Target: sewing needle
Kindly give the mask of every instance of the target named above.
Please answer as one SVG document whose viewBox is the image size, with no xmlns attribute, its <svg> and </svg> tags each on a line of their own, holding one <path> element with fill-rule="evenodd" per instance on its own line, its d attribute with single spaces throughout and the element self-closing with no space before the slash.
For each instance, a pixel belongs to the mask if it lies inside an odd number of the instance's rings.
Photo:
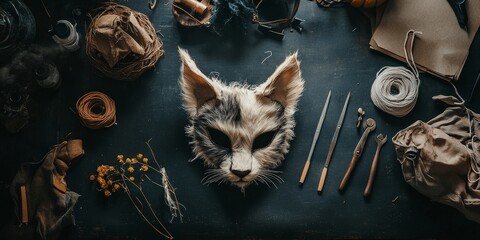
<svg viewBox="0 0 480 240">
<path fill-rule="evenodd" d="M 325 103 L 319 120 L 317 126 L 313 139 L 309 154 L 303 169 L 300 179 L 299 183 L 303 185 L 304 182 L 310 166 L 311 157 L 312 157 L 316 144 L 325 118 L 331 95 L 331 89 L 329 92 Z"/>
<path fill-rule="evenodd" d="M 317 190 L 319 193 L 322 192 L 323 188 L 326 178 L 328 170 L 328 167 L 330 163 L 337 140 L 340 130 L 343 124 L 343 122 L 347 108 L 349 102 L 350 96 L 350 92 L 349 92 L 346 99 L 344 104 L 343 109 L 339 118 L 336 129 L 331 141 L 330 146 L 324 166 L 322 172 Z"/>
</svg>

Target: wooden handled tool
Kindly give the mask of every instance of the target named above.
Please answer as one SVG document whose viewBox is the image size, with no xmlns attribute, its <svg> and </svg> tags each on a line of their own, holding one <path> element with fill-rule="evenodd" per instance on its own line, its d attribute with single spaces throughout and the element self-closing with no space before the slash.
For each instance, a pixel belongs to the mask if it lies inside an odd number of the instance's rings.
<svg viewBox="0 0 480 240">
<path fill-rule="evenodd" d="M 364 191 L 364 197 L 368 197 L 370 195 L 373 184 L 374 176 L 375 178 L 375 173 L 377 168 L 380 151 L 382 147 L 387 141 L 387 135 L 380 134 L 376 136 L 377 147 L 376 152 L 373 159 L 370 171 L 370 173 L 366 187 Z"/>
<path fill-rule="evenodd" d="M 336 144 L 337 140 L 341 127 L 342 127 L 345 115 L 348 105 L 350 97 L 350 92 L 349 92 L 346 99 L 343 107 L 342 112 L 337 123 L 337 126 L 333 137 L 332 138 L 327 156 L 327 158 L 325 162 L 319 182 L 318 188 L 317 189 L 318 193 L 321 193 L 323 189 L 328 171 L 328 169 Z"/>
<path fill-rule="evenodd" d="M 361 155 L 367 139 L 370 132 L 372 132 L 376 127 L 376 122 L 372 119 L 370 118 L 366 120 L 366 125 L 365 130 L 356 147 L 353 153 L 353 157 L 352 158 L 345 174 L 339 186 L 339 191 L 343 190 L 346 186 L 351 175 L 355 167 L 357 162 Z"/>
<path fill-rule="evenodd" d="M 308 157 L 303 169 L 299 182 L 301 184 L 305 183 L 304 182 L 310 166 L 311 157 L 312 157 L 320 132 L 325 118 L 331 95 L 331 89 L 329 92 L 324 106 L 314 135 L 311 147 Z"/>
</svg>

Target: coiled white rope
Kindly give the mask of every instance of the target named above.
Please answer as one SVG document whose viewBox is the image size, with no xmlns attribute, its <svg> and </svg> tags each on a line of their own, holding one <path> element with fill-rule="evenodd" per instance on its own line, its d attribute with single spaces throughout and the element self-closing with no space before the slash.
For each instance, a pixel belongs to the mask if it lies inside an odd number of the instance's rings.
<svg viewBox="0 0 480 240">
<path fill-rule="evenodd" d="M 59 44 L 69 51 L 74 51 L 78 49 L 79 49 L 80 45 L 79 44 L 80 38 L 79 34 L 76 30 L 76 23 L 75 26 L 73 24 L 66 20 L 60 20 L 56 23 L 59 24 L 65 24 L 67 28 L 68 28 L 70 33 L 67 37 L 63 38 L 60 37 L 56 35 L 53 35 L 52 38 L 55 42 Z"/>
<path fill-rule="evenodd" d="M 413 52 L 413 46 L 416 34 L 421 32 L 409 30 L 406 35 L 404 45 L 404 51 L 406 62 L 412 70 L 411 71 L 403 67 L 394 67 L 386 66 L 380 69 L 377 73 L 376 78 L 372 85 L 371 92 L 371 99 L 375 106 L 387 113 L 397 117 L 402 117 L 411 112 L 415 105 L 418 97 L 420 82 L 418 70 L 414 61 Z M 410 47 L 407 53 L 407 43 L 411 32 L 412 34 L 412 39 L 410 42 Z"/>
</svg>

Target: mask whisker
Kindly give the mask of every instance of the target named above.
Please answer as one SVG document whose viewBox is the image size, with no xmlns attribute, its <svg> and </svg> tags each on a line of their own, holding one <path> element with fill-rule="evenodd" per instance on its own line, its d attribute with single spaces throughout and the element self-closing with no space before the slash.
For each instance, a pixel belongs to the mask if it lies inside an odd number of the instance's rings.
<svg viewBox="0 0 480 240">
<path fill-rule="evenodd" d="M 205 185 L 207 185 L 207 186 L 215 182 L 217 182 L 225 178 L 223 173 L 221 169 L 207 169 L 205 173 L 205 177 L 203 178 L 201 182 Z"/>
<path fill-rule="evenodd" d="M 268 186 L 270 188 L 271 188 L 270 184 L 266 181 L 264 176 L 262 175 L 258 175 L 257 177 L 259 180 L 261 182 Z"/>
<path fill-rule="evenodd" d="M 217 182 L 225 178 L 224 177 L 223 175 L 220 175 L 216 176 L 217 177 L 211 179 L 210 181 L 209 179 L 209 184 Z"/>
<path fill-rule="evenodd" d="M 276 180 L 280 183 L 284 183 L 285 182 L 281 177 L 276 174 L 268 172 L 264 173 L 264 175 L 270 177 L 272 179 Z"/>
<path fill-rule="evenodd" d="M 272 170 L 264 169 L 261 171 L 265 172 L 277 174 L 278 173 L 283 173 L 283 171 Z"/>
<path fill-rule="evenodd" d="M 226 178 L 223 178 L 220 182 L 219 180 L 218 186 L 222 185 L 221 184 L 226 182 Z"/>
<path fill-rule="evenodd" d="M 207 182 L 213 178 L 217 177 L 220 174 L 216 172 L 212 172 L 204 174 L 207 175 L 200 181 L 203 182 Z"/>
<path fill-rule="evenodd" d="M 278 189 L 278 187 L 277 186 L 271 178 L 271 176 L 267 175 L 262 175 L 264 176 L 266 181 L 270 182 L 274 187 Z"/>
</svg>

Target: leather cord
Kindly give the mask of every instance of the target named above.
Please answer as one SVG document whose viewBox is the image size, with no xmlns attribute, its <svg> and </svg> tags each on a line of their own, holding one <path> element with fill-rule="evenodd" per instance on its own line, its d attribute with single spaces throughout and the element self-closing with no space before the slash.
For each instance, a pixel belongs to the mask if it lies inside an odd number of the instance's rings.
<svg viewBox="0 0 480 240">
<path fill-rule="evenodd" d="M 114 100 L 105 94 L 100 92 L 93 91 L 86 94 L 81 97 L 76 103 L 76 108 L 82 124 L 86 127 L 92 129 L 101 129 L 110 127 L 116 123 L 116 111 L 115 104 Z"/>
</svg>

